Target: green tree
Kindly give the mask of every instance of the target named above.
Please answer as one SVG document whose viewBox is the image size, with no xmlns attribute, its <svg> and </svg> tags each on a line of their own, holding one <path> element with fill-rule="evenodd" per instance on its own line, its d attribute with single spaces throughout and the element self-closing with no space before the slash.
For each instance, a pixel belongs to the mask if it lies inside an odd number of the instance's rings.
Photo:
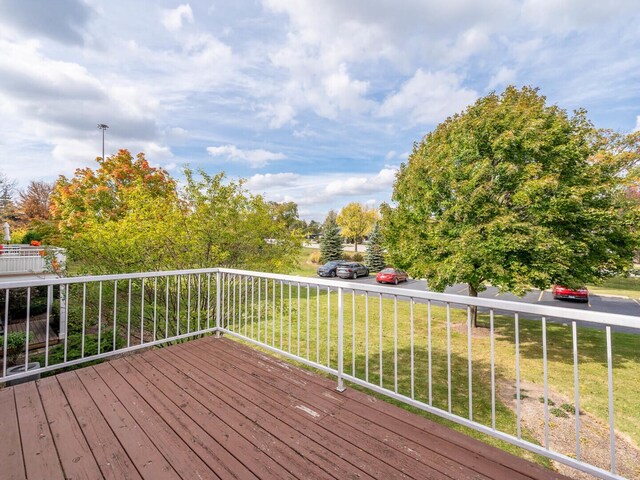
<svg viewBox="0 0 640 480">
<path fill-rule="evenodd" d="M 176 183 L 165 170 L 150 166 L 143 153 L 139 153 L 135 158 L 125 149 L 105 159 L 97 158 L 98 167 L 95 171 L 90 168 L 77 169 L 72 180 L 62 176 L 56 181 L 51 198 L 51 214 L 59 223 L 60 231 L 70 237 L 81 231 L 85 223 L 94 221 L 100 223 L 116 220 L 128 214 L 131 208 L 136 206 L 126 202 L 128 191 L 143 189 L 151 199 L 165 197 L 176 198 Z"/>
<path fill-rule="evenodd" d="M 365 259 L 366 265 L 373 271 L 379 271 L 385 268 L 386 265 L 382 243 L 382 232 L 381 234 L 379 223 L 376 222 L 370 234 Z"/>
<path fill-rule="evenodd" d="M 342 238 L 340 235 L 340 230 L 335 220 L 335 216 L 331 216 L 331 210 L 324 223 L 320 243 L 321 263 L 333 260 L 341 260 L 343 255 Z"/>
<path fill-rule="evenodd" d="M 280 203 L 271 201 L 268 203 L 278 221 L 284 222 L 289 230 L 298 230 L 303 231 L 305 226 L 304 222 L 299 219 L 298 208 L 297 204 L 294 202 L 284 202 Z"/>
<path fill-rule="evenodd" d="M 370 232 L 373 225 L 377 219 L 378 215 L 377 211 L 368 208 L 359 203 L 353 202 L 344 207 L 337 216 L 336 222 L 341 228 L 344 237 L 353 239 L 356 253 L 357 251 L 358 243 Z"/>
<path fill-rule="evenodd" d="M 293 267 L 301 246 L 301 233 L 290 230 L 287 222 L 271 204 L 245 190 L 240 182 L 228 181 L 222 173 L 211 176 L 203 172 L 194 173 L 185 169 L 186 184 L 182 192 L 175 189 L 175 182 L 167 172 L 149 167 L 141 153 L 134 160 L 128 152 L 122 150 L 118 155 L 101 162 L 95 172 L 89 168 L 79 170 L 71 181 L 61 176 L 53 196 L 53 210 L 61 227 L 68 258 L 82 273 L 121 273 L 139 271 L 197 268 L 222 266 L 283 272 Z"/>
<path fill-rule="evenodd" d="M 189 248 L 191 256 L 187 264 L 195 266 L 225 266 L 267 271 L 286 272 L 296 263 L 302 244 L 302 234 L 296 229 L 292 229 L 288 217 L 282 215 L 279 204 L 274 205 L 266 201 L 260 195 L 253 195 L 242 187 L 243 183 L 230 181 L 221 173 L 211 176 L 200 170 L 198 179 L 190 170 L 185 170 L 187 182 L 184 197 L 187 208 L 185 235 L 189 237 L 183 248 Z"/>
<path fill-rule="evenodd" d="M 501 95 L 493 93 L 481 99 L 461 113 L 449 118 L 415 145 L 407 163 L 402 165 L 394 186 L 393 199 L 398 206 L 383 208 L 385 241 L 392 261 L 415 277 L 426 277 L 430 288 L 441 291 L 447 286 L 460 282 L 468 284 L 470 296 L 476 296 L 488 281 L 499 289 L 521 295 L 532 287 L 544 289 L 555 283 L 576 287 L 626 270 L 638 245 L 638 207 L 628 200 L 624 186 L 629 172 L 633 172 L 638 161 L 638 137 L 621 136 L 595 130 L 582 110 L 570 115 L 555 105 L 549 106 L 536 89 L 508 87 Z"/>
</svg>

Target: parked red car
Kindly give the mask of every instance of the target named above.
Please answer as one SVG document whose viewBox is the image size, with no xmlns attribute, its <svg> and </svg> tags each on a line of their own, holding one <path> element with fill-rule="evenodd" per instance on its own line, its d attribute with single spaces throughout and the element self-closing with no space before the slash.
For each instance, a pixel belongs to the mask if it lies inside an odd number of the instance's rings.
<svg viewBox="0 0 640 480">
<path fill-rule="evenodd" d="M 572 289 L 559 285 L 553 285 L 552 292 L 554 299 L 567 299 L 580 300 L 585 302 L 589 302 L 589 296 L 588 289 L 584 287 L 576 289 Z"/>
<path fill-rule="evenodd" d="M 392 268 L 385 268 L 376 275 L 376 282 L 381 283 L 392 283 L 397 285 L 399 282 L 408 280 L 408 274 L 400 269 Z"/>
</svg>

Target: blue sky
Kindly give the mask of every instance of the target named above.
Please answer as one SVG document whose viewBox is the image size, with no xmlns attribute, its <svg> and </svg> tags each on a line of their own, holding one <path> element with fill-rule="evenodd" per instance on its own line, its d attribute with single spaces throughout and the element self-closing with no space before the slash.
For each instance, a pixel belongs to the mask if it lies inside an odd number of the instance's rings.
<svg viewBox="0 0 640 480">
<path fill-rule="evenodd" d="M 144 151 L 150 161 L 179 177 L 184 164 L 247 179 L 246 187 L 275 201 L 297 201 L 302 218 L 322 220 L 328 210 L 356 200 L 374 206 L 390 198 L 395 171 L 417 141 L 441 121 L 492 90 L 500 91 L 508 84 L 536 86 L 552 102 L 567 110 L 584 107 L 597 126 L 628 132 L 640 128 L 640 16 L 637 0 L 447 0 L 331 0 L 191 1 L 187 3 L 164 1 L 0 0 L 0 171 L 24 186 L 30 179 L 55 180 L 59 174 L 72 175 L 76 167 L 95 166 L 94 157 L 101 155 L 100 122 L 110 125 L 105 138 L 107 155 L 125 147 L 134 153 Z"/>
</svg>

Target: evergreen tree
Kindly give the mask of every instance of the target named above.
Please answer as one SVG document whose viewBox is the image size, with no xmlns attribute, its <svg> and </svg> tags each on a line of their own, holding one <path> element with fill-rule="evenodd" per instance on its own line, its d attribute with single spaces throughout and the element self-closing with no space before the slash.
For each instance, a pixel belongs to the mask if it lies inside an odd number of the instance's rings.
<svg viewBox="0 0 640 480">
<path fill-rule="evenodd" d="M 383 252 L 382 241 L 382 234 L 379 225 L 376 221 L 369 237 L 369 242 L 366 253 L 365 260 L 366 265 L 373 271 L 379 271 L 385 268 L 386 264 Z"/>
<path fill-rule="evenodd" d="M 324 263 L 328 261 L 341 259 L 343 255 L 342 238 L 341 239 L 339 228 L 334 218 L 329 216 L 325 221 L 323 229 L 323 234 L 320 242 L 321 262 Z"/>
</svg>

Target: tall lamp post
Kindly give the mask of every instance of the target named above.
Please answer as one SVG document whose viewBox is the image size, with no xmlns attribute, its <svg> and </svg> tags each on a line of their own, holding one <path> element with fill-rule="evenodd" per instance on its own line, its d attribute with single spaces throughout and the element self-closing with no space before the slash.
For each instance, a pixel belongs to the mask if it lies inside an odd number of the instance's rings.
<svg viewBox="0 0 640 480">
<path fill-rule="evenodd" d="M 105 130 L 109 128 L 109 126 L 105 124 L 99 124 L 98 123 L 97 128 L 102 130 L 102 159 L 104 162 L 105 158 Z"/>
</svg>

